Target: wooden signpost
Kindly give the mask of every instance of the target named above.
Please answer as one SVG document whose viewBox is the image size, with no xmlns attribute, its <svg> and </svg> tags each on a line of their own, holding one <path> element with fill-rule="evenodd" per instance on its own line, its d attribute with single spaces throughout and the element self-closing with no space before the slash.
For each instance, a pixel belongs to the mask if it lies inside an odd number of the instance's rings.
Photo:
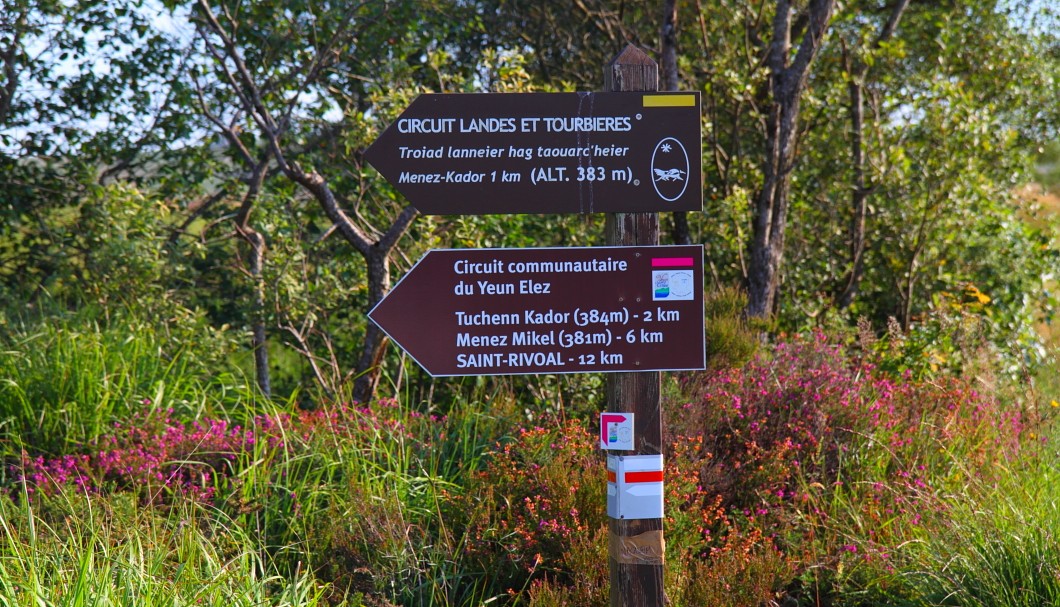
<svg viewBox="0 0 1060 607">
<path fill-rule="evenodd" d="M 420 95 L 368 150 L 365 157 L 421 211 L 428 214 L 571 213 L 606 212 L 607 247 L 576 248 L 435 250 L 428 253 L 368 315 L 433 376 L 539 373 L 606 372 L 607 412 L 601 416 L 601 445 L 607 450 L 610 588 L 611 607 L 663 607 L 663 472 L 660 370 L 704 369 L 702 246 L 659 247 L 659 211 L 702 210 L 699 93 L 658 93 L 658 65 L 631 44 L 605 69 L 605 91 L 598 93 L 447 95 Z"/>
<path fill-rule="evenodd" d="M 639 519 L 609 519 L 610 607 L 662 607 L 665 603 L 663 571 L 665 547 L 661 514 L 659 518 Z M 661 455 L 662 449 L 661 377 L 658 371 L 635 373 L 619 373 L 608 376 L 606 381 L 607 411 L 633 413 L 636 420 L 634 455 Z M 630 45 L 604 69 L 604 90 L 620 92 L 654 91 L 658 89 L 658 65 L 642 51 Z M 655 246 L 659 244 L 659 213 L 615 213 L 607 215 L 607 244 L 613 246 Z"/>
</svg>

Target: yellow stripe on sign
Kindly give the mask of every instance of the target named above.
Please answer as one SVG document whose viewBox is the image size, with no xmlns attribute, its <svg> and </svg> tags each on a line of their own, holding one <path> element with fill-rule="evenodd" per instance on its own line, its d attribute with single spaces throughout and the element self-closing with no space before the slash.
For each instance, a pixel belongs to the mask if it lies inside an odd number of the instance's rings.
<svg viewBox="0 0 1060 607">
<path fill-rule="evenodd" d="M 695 95 L 686 94 L 684 95 L 643 95 L 643 107 L 695 107 Z"/>
</svg>

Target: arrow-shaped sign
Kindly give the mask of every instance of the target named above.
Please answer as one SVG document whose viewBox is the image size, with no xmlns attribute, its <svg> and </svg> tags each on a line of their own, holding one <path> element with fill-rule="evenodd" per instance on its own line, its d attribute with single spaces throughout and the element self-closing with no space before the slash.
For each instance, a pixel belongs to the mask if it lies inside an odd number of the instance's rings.
<svg viewBox="0 0 1060 607">
<path fill-rule="evenodd" d="M 368 315 L 432 376 L 675 370 L 704 369 L 705 361 L 702 268 L 702 245 L 688 246 L 430 250 Z"/>
<path fill-rule="evenodd" d="M 699 93 L 684 93 L 591 93 L 429 94 L 419 95 L 366 151 L 365 158 L 419 210 L 426 214 L 485 214 L 702 211 L 700 105 Z"/>
</svg>

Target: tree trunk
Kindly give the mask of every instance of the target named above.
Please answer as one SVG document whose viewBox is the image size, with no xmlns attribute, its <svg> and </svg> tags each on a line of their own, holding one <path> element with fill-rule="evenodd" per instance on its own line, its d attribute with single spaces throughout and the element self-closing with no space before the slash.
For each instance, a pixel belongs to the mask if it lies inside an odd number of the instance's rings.
<svg viewBox="0 0 1060 607">
<path fill-rule="evenodd" d="M 773 37 L 769 49 L 768 64 L 771 76 L 772 98 L 766 121 L 766 157 L 763 163 L 763 186 L 754 199 L 753 231 L 748 272 L 748 298 L 747 315 L 755 317 L 766 317 L 772 313 L 775 305 L 783 256 L 790 187 L 790 173 L 794 166 L 801 95 L 805 88 L 811 62 L 821 47 L 836 0 L 812 0 L 806 10 L 808 22 L 805 34 L 793 59 L 791 55 L 792 14 L 793 9 L 789 0 L 778 0 L 773 25 Z"/>
<path fill-rule="evenodd" d="M 679 91 L 679 74 L 677 62 L 677 9 L 676 0 L 664 0 L 663 17 L 663 24 L 661 30 L 661 47 L 659 68 L 660 72 L 660 91 Z M 683 211 L 677 211 L 672 214 L 671 239 L 674 244 L 691 244 L 691 239 L 687 213 Z M 696 187 L 702 187 L 700 183 Z"/>
<path fill-rule="evenodd" d="M 849 231 L 849 247 L 851 259 L 851 267 L 846 284 L 838 300 L 839 308 L 847 308 L 852 304 L 858 292 L 860 283 L 864 273 L 864 256 L 866 236 L 867 199 L 870 193 L 867 184 L 863 144 L 863 120 L 864 104 L 862 84 L 852 78 L 848 85 L 850 102 L 851 138 L 851 161 L 854 173 L 851 195 L 851 203 L 852 213 Z"/>
<path fill-rule="evenodd" d="M 266 241 L 263 235 L 250 226 L 250 218 L 268 173 L 269 155 L 265 154 L 254 163 L 247 182 L 248 187 L 234 221 L 237 234 L 246 242 L 248 250 L 248 270 L 253 286 L 253 298 L 251 316 L 251 346 L 255 363 L 255 376 L 258 387 L 266 397 L 271 397 L 271 380 L 265 318 L 265 286 L 262 273 L 266 251 Z M 252 162 L 249 152 L 243 147 L 244 161 Z M 230 141 L 239 139 L 230 131 L 226 133 Z"/>
<path fill-rule="evenodd" d="M 380 379 L 381 364 L 388 338 L 384 332 L 374 323 L 370 321 L 366 321 L 365 334 L 356 368 L 358 374 L 354 382 L 353 398 L 360 402 L 368 402 L 375 393 Z M 369 301 L 368 308 L 369 310 L 382 300 L 390 288 L 389 266 L 389 251 L 373 246 L 365 257 L 367 270 Z"/>
<path fill-rule="evenodd" d="M 868 183 L 864 147 L 864 84 L 869 72 L 869 63 L 856 58 L 847 62 L 846 70 L 849 75 L 848 90 L 850 105 L 851 162 L 854 174 L 851 192 L 851 205 L 852 213 L 849 232 L 850 269 L 842 290 L 836 300 L 840 308 L 850 307 L 857 296 L 864 273 L 864 257 L 867 235 L 866 227 L 868 199 L 873 189 Z M 890 16 L 881 29 L 870 50 L 876 50 L 893 36 L 910 0 L 898 0 L 892 8 Z"/>
<path fill-rule="evenodd" d="M 767 149 L 769 157 L 764 167 L 764 185 L 756 197 L 752 244 L 748 274 L 748 315 L 754 317 L 765 317 L 772 314 L 778 287 L 783 253 L 790 183 L 785 161 L 791 158 L 783 152 L 786 145 L 793 146 L 792 133 L 781 133 L 782 103 L 775 102 L 768 119 Z M 791 110 L 797 111 L 798 101 L 794 100 L 794 108 L 788 105 L 789 125 Z"/>
<path fill-rule="evenodd" d="M 252 318 L 252 350 L 254 355 L 256 380 L 259 388 L 266 397 L 271 397 L 271 380 L 265 318 L 265 287 L 262 271 L 266 245 L 264 237 L 259 233 L 251 229 L 243 229 L 244 236 L 249 245 L 250 253 L 250 273 L 254 286 L 254 296 Z"/>
</svg>

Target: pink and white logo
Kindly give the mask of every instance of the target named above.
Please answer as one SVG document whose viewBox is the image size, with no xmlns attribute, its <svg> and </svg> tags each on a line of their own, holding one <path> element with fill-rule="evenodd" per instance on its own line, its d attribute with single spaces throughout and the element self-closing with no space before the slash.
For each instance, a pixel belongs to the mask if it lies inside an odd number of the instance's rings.
<svg viewBox="0 0 1060 607">
<path fill-rule="evenodd" d="M 606 412 L 601 414 L 600 429 L 600 448 L 607 450 L 633 450 L 633 421 L 634 415 L 630 413 L 610 413 Z"/>
</svg>

